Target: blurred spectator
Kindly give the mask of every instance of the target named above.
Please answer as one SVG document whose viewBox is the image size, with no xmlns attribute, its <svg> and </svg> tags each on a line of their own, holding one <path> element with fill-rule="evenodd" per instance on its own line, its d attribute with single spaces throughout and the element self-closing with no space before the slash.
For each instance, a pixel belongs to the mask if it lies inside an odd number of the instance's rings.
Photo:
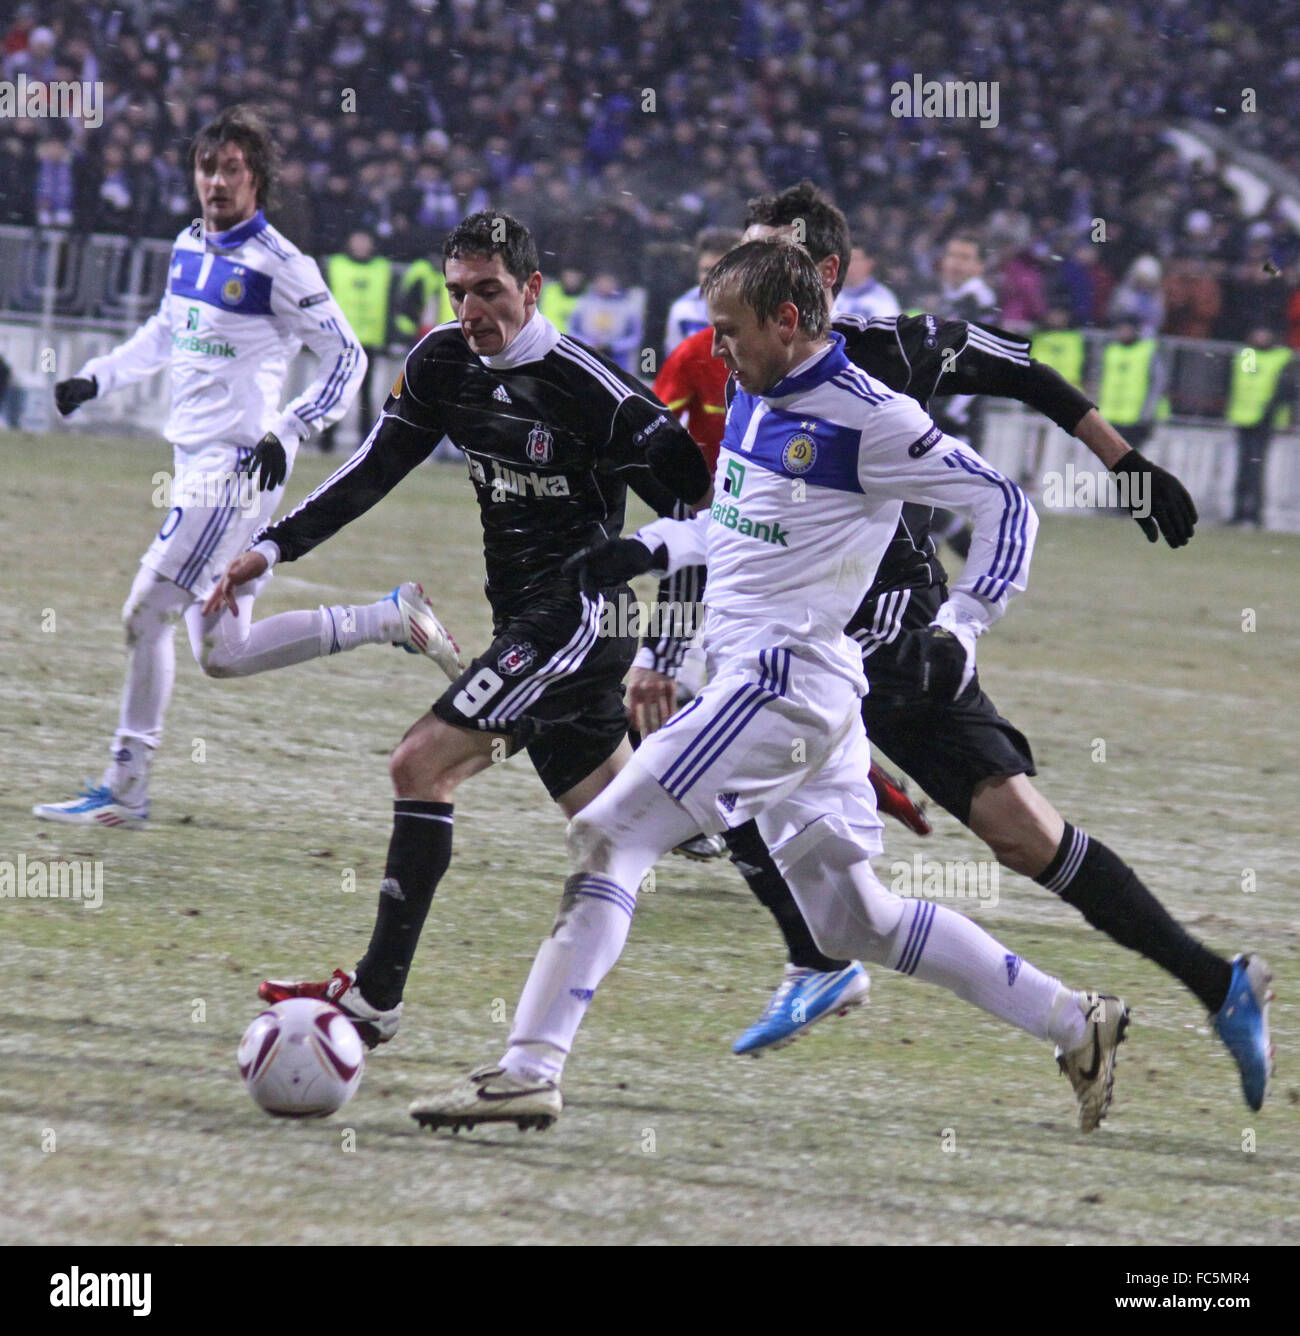
<svg viewBox="0 0 1300 1336">
<path fill-rule="evenodd" d="M 326 281 L 370 360 L 358 393 L 359 409 L 363 436 L 369 429 L 374 417 L 371 393 L 372 372 L 377 360 L 376 355 L 387 343 L 388 317 L 392 272 L 389 259 L 375 254 L 374 239 L 368 231 L 356 230 L 349 236 L 345 253 L 331 254 L 326 263 Z M 321 451 L 328 453 L 334 449 L 336 426 L 322 432 Z"/>
<path fill-rule="evenodd" d="M 1048 306 L 1042 269 L 1036 256 L 1031 248 L 1025 247 L 1013 252 L 1001 265 L 997 280 L 997 301 L 1001 310 L 1000 323 L 1010 330 L 1018 332 L 1029 332 L 1044 320 Z"/>
<path fill-rule="evenodd" d="M 837 314 L 859 315 L 865 318 L 895 316 L 902 312 L 897 298 L 891 290 L 874 277 L 876 258 L 861 245 L 853 245 L 845 283 L 836 299 L 834 309 Z"/>
<path fill-rule="evenodd" d="M 72 160 L 68 145 L 60 138 L 50 138 L 40 145 L 38 152 L 39 164 L 36 175 L 35 200 L 36 220 L 40 226 L 70 227 L 73 222 L 73 208 L 75 200 L 75 185 Z"/>
<path fill-rule="evenodd" d="M 1119 429 L 1130 445 L 1139 449 L 1149 441 L 1155 429 L 1158 407 L 1167 383 L 1166 368 L 1158 352 L 1156 338 L 1141 336 L 1137 320 L 1130 315 L 1121 315 L 1114 323 L 1112 337 L 1102 348 L 1097 407 L 1102 416 Z"/>
<path fill-rule="evenodd" d="M 1142 255 L 1133 261 L 1123 279 L 1113 292 L 1108 305 L 1108 313 L 1112 323 L 1121 319 L 1132 320 L 1136 325 L 1141 339 L 1153 339 L 1161 330 L 1164 319 L 1164 299 L 1161 285 L 1162 271 L 1160 263 L 1153 255 Z"/>
<path fill-rule="evenodd" d="M 939 267 L 941 290 L 938 314 L 946 318 L 985 321 L 995 318 L 998 313 L 997 297 L 983 276 L 985 265 L 982 244 L 973 234 L 953 235 L 945 245 Z"/>
<path fill-rule="evenodd" d="M 1085 342 L 1081 330 L 1071 327 L 1069 307 L 1057 304 L 1047 310 L 1044 327 L 1032 336 L 1030 356 L 1050 367 L 1077 388 L 1082 389 L 1086 350 Z"/>
<path fill-rule="evenodd" d="M 1101 262 L 1099 248 L 1094 242 L 1086 241 L 1076 246 L 1068 260 L 1064 262 L 1061 268 L 1059 281 L 1069 303 L 1072 324 L 1084 327 L 1093 327 L 1103 323 L 1115 280 Z"/>
<path fill-rule="evenodd" d="M 393 327 L 398 341 L 407 346 L 412 345 L 433 327 L 454 318 L 441 268 L 422 255 L 407 266 L 399 281 L 394 303 Z"/>
<path fill-rule="evenodd" d="M 11 430 L 18 430 L 21 422 L 23 398 L 22 391 L 16 386 L 9 363 L 0 354 L 0 413 Z"/>
<path fill-rule="evenodd" d="M 544 276 L 543 286 L 539 301 L 539 308 L 544 316 L 552 322 L 561 333 L 569 333 L 573 311 L 583 292 L 586 282 L 585 276 L 580 269 L 567 267 L 561 269 L 558 281 Z"/>
<path fill-rule="evenodd" d="M 1163 284 L 1165 315 L 1162 332 L 1170 335 L 1197 338 L 1211 338 L 1222 307 L 1221 289 L 1208 261 L 1201 257 L 1187 256 L 1171 259 Z"/>
<path fill-rule="evenodd" d="M 307 186 L 307 172 L 301 160 L 292 159 L 283 163 L 279 174 L 275 201 L 267 211 L 267 216 L 274 226 L 288 237 L 293 238 L 297 246 L 306 254 L 316 254 L 315 206 Z"/>
<path fill-rule="evenodd" d="M 709 326 L 707 309 L 699 291 L 704 279 L 719 259 L 740 242 L 740 232 L 734 228 L 705 228 L 698 233 L 695 240 L 696 262 L 696 284 L 672 303 L 667 320 L 664 348 L 665 359 L 687 337 Z"/>
<path fill-rule="evenodd" d="M 1289 294 L 1285 286 L 1277 280 L 1276 267 L 1272 262 L 1275 242 L 1268 222 L 1261 221 L 1251 225 L 1240 259 L 1229 266 L 1225 281 L 1222 317 L 1215 332 L 1217 336 L 1235 341 L 1245 341 L 1250 332 L 1261 325 L 1277 330 L 1285 327 Z"/>
<path fill-rule="evenodd" d="M 1263 522 L 1263 483 L 1268 450 L 1275 427 L 1288 425 L 1298 395 L 1297 361 L 1290 349 L 1278 345 L 1274 329 L 1261 325 L 1251 330 L 1246 345 L 1234 356 L 1226 418 L 1237 428 L 1237 470 L 1234 488 L 1234 509 L 1230 523 L 1261 527 Z"/>
<path fill-rule="evenodd" d="M 569 334 L 609 357 L 625 370 L 635 372 L 643 338 L 644 294 L 638 289 L 623 289 L 616 273 L 607 268 L 596 273 L 592 286 L 574 303 L 569 322 Z"/>
</svg>

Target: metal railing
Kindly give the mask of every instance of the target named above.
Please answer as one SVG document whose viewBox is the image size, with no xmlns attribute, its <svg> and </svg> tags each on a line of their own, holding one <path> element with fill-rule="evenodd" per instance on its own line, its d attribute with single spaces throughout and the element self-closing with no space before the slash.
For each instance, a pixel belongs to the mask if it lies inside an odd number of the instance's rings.
<svg viewBox="0 0 1300 1336">
<path fill-rule="evenodd" d="M 25 429 L 39 431 L 62 426 L 53 415 L 50 389 L 54 380 L 74 373 L 90 357 L 106 352 L 126 338 L 154 311 L 166 287 L 171 243 L 98 234 L 79 236 L 60 230 L 0 226 L 0 353 L 12 367 Z M 1236 452 L 1234 430 L 1223 420 L 1236 344 L 1162 336 L 1158 346 L 1168 368 L 1168 412 L 1146 452 L 1184 478 L 1209 522 L 1228 517 Z M 1042 476 L 1074 459 L 1079 466 L 1091 459 L 1074 441 L 1036 415 L 1010 404 L 990 404 L 983 448 L 990 461 L 1021 481 L 1039 502 Z M 166 370 L 122 392 L 85 406 L 65 429 L 159 435 L 168 410 L 169 384 Z M 1300 439 L 1294 427 L 1278 434 L 1270 455 L 1265 489 L 1267 527 L 1300 532 Z M 1095 396 L 1106 331 L 1087 330 L 1084 390 Z M 285 389 L 286 400 L 304 387 L 313 376 L 314 359 L 304 354 L 295 362 Z M 388 384 L 398 370 L 398 360 L 377 356 L 376 384 Z M 360 437 L 352 413 L 338 443 L 343 450 Z M 658 331 L 646 330 L 646 344 L 658 348 Z"/>
</svg>

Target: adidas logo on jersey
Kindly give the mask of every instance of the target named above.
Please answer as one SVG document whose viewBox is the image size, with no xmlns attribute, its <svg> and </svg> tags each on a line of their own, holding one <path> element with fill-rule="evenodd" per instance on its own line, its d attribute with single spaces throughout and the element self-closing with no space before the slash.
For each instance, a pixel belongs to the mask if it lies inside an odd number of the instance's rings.
<svg viewBox="0 0 1300 1336">
<path fill-rule="evenodd" d="M 498 384 L 493 392 L 492 397 L 495 401 L 508 404 L 512 403 L 510 396 L 503 385 Z"/>
</svg>

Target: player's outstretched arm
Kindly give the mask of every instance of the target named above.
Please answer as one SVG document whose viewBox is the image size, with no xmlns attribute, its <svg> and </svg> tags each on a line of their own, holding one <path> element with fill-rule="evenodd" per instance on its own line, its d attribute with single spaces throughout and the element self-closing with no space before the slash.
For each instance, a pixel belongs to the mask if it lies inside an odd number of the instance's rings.
<svg viewBox="0 0 1300 1336">
<path fill-rule="evenodd" d="M 58 382 L 54 388 L 56 407 L 61 416 L 67 417 L 82 403 L 145 379 L 169 365 L 172 348 L 170 330 L 165 313 L 167 299 L 164 295 L 158 311 L 127 340 L 109 353 L 90 359 L 74 377 Z"/>
<path fill-rule="evenodd" d="M 1112 473 L 1130 478 L 1129 509 L 1150 542 L 1155 543 L 1162 534 L 1171 548 L 1185 546 L 1193 535 L 1199 516 L 1191 495 L 1175 475 L 1155 464 L 1130 446 L 1119 432 L 1093 407 L 1082 418 L 1073 433 Z"/>
<path fill-rule="evenodd" d="M 1016 399 L 1042 414 L 1082 442 L 1109 471 L 1130 478 L 1130 511 L 1150 542 L 1156 542 L 1162 533 L 1170 547 L 1182 547 L 1192 538 L 1198 517 L 1193 499 L 1176 476 L 1138 454 L 1102 416 L 1090 400 L 1052 368 L 1028 356 L 1028 342 L 1009 332 L 975 323 L 945 322 L 938 331 L 941 374 L 935 388 L 936 395 L 975 394 Z"/>
<path fill-rule="evenodd" d="M 378 422 L 352 457 L 303 501 L 280 520 L 255 534 L 253 544 L 267 544 L 262 548 L 273 563 L 298 559 L 374 506 L 434 450 L 443 433 L 440 426 L 422 428 L 394 415 L 399 406 L 391 398 Z"/>
</svg>

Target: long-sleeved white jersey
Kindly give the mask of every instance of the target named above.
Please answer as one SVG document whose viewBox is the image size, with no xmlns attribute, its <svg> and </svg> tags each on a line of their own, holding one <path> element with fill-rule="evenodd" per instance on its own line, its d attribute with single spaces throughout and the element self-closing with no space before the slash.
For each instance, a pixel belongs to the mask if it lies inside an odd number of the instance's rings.
<svg viewBox="0 0 1300 1336">
<path fill-rule="evenodd" d="M 892 391 L 847 361 L 841 336 L 833 333 L 830 343 L 761 397 L 738 391 L 731 402 L 717 466 L 712 508 L 687 521 L 657 520 L 636 535 L 652 549 L 667 546 L 667 573 L 688 565 L 707 564 L 708 586 L 704 646 L 714 671 L 722 659 L 782 646 L 853 681 L 861 695 L 867 692 L 860 647 L 844 633 L 894 535 L 904 500 L 970 513 L 975 531 L 964 572 L 937 618 L 969 643 L 1001 616 L 1011 595 L 1024 589 L 1038 521 L 1025 493 L 960 441 L 945 435 L 915 401 Z"/>
<path fill-rule="evenodd" d="M 367 357 L 315 264 L 266 221 L 260 209 L 252 218 L 225 232 L 195 236 L 187 228 L 174 241 L 167 290 L 155 315 L 114 351 L 88 361 L 78 375 L 97 378 L 99 395 L 144 379 L 170 363 L 172 401 L 163 434 L 180 452 L 191 456 L 210 446 L 251 447 L 271 430 L 288 446 L 341 418 L 359 387 Z M 280 400 L 291 363 L 303 343 L 320 358 L 317 376 L 304 392 L 281 410 Z"/>
</svg>

